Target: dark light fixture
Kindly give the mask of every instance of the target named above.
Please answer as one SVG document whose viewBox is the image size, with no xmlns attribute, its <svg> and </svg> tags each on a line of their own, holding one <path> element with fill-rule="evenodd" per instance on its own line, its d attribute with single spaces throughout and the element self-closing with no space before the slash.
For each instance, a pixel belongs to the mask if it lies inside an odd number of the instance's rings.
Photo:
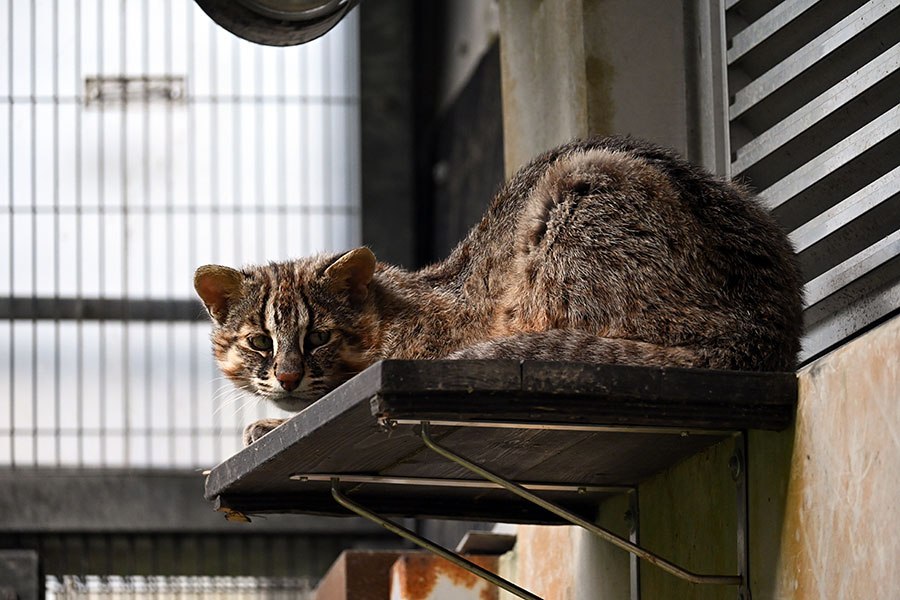
<svg viewBox="0 0 900 600">
<path fill-rule="evenodd" d="M 220 26 L 241 38 L 260 44 L 274 46 L 288 46 L 306 43 L 323 35 L 335 26 L 352 8 L 358 4 L 359 0 L 195 0 L 202 10 Z"/>
</svg>

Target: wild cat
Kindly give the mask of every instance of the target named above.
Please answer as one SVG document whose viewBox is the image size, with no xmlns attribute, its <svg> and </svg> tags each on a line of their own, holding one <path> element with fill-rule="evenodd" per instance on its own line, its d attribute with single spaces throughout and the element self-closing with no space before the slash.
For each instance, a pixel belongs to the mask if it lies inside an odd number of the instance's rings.
<svg viewBox="0 0 900 600">
<path fill-rule="evenodd" d="M 801 282 L 787 237 L 746 188 L 712 176 L 661 147 L 628 138 L 599 138 L 573 142 L 541 155 L 513 176 L 497 193 L 483 218 L 446 260 L 413 272 L 378 262 L 369 248 L 238 269 L 211 265 L 198 268 L 193 282 L 215 325 L 212 335 L 215 357 L 224 374 L 242 388 L 269 399 L 283 409 L 297 412 L 380 359 L 503 358 L 751 370 L 792 370 L 795 366 L 801 331 Z M 245 443 L 252 443 L 281 421 L 267 420 L 250 425 L 245 432 Z"/>
</svg>

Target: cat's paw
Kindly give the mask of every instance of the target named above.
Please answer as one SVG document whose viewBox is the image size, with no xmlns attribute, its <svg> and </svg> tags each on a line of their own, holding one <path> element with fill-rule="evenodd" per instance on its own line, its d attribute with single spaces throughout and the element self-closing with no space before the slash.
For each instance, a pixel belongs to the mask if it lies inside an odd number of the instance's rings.
<svg viewBox="0 0 900 600">
<path fill-rule="evenodd" d="M 287 419 L 274 419 L 271 418 L 259 420 L 246 426 L 243 432 L 243 441 L 244 447 L 249 446 L 283 423 Z"/>
</svg>

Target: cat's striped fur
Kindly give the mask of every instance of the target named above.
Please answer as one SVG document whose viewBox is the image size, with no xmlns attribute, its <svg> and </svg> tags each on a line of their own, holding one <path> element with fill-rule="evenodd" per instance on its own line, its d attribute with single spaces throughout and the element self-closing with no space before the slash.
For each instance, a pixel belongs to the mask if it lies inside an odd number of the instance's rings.
<svg viewBox="0 0 900 600">
<path fill-rule="evenodd" d="M 213 336 L 216 357 L 223 371 L 240 386 L 267 397 L 286 410 L 300 409 L 375 361 L 385 358 L 532 358 L 644 365 L 664 365 L 753 370 L 791 370 L 795 365 L 801 329 L 800 281 L 788 239 L 745 188 L 716 179 L 664 149 L 627 138 L 604 138 L 572 143 L 542 155 L 519 172 L 498 192 L 486 215 L 445 261 L 412 273 L 377 262 L 367 249 L 235 270 L 212 266 L 200 268 L 194 282 L 216 323 Z M 273 338 L 271 350 L 256 349 L 247 341 L 260 334 Z M 284 383 L 285 374 L 298 375 L 298 384 Z"/>
</svg>

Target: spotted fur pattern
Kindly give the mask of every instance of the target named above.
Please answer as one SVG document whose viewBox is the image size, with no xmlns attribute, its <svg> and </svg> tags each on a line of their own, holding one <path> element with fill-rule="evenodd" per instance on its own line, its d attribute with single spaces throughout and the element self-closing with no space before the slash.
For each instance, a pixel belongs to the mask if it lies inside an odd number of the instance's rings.
<svg viewBox="0 0 900 600">
<path fill-rule="evenodd" d="M 754 370 L 793 370 L 801 331 L 800 282 L 792 250 L 784 234 L 745 188 L 713 177 L 662 148 L 625 138 L 601 138 L 571 143 L 538 157 L 501 188 L 483 219 L 444 261 L 412 273 L 379 262 L 353 295 L 329 283 L 325 272 L 343 256 L 325 255 L 243 269 L 239 288 L 228 295 L 213 334 L 215 355 L 224 373 L 239 385 L 268 398 L 287 410 L 298 410 L 381 358 L 484 358 L 499 357 Z M 302 372 L 302 381 L 296 390 L 284 391 L 275 377 L 278 368 Z M 248 337 L 260 333 L 272 336 L 274 349 L 265 353 L 248 346 Z M 303 342 L 312 330 L 331 331 L 329 342 L 314 348 Z"/>
</svg>

